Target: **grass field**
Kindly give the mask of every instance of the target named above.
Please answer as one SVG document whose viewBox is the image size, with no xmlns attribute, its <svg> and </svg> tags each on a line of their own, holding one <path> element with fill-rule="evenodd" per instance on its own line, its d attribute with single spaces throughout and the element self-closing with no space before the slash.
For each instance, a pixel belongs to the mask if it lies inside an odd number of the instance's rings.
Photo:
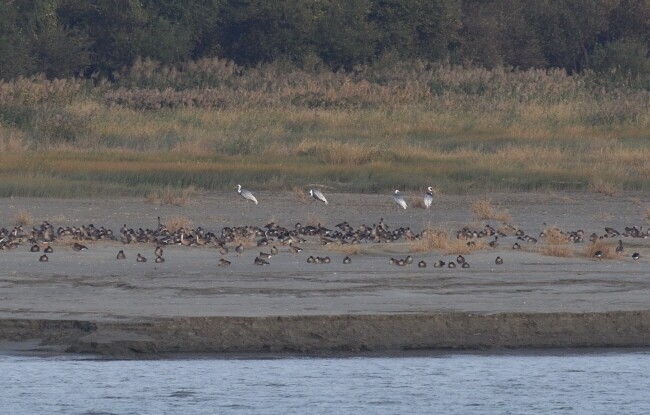
<svg viewBox="0 0 650 415">
<path fill-rule="evenodd" d="M 113 83 L 72 80 L 23 79 L 0 83 L 0 195 L 68 197 L 114 195 L 147 195 L 165 188 L 230 189 L 240 182 L 246 186 L 289 190 L 294 186 L 321 184 L 343 191 L 379 192 L 394 189 L 421 189 L 430 185 L 449 193 L 496 190 L 590 190 L 611 195 L 620 190 L 649 190 L 650 181 L 650 91 L 603 86 L 593 74 L 570 76 L 561 71 L 521 71 L 430 68 L 423 64 L 350 73 L 304 72 L 277 64 L 247 70 L 223 61 L 213 60 L 191 63 L 179 68 L 163 68 L 152 62 L 139 62 Z"/>
</svg>

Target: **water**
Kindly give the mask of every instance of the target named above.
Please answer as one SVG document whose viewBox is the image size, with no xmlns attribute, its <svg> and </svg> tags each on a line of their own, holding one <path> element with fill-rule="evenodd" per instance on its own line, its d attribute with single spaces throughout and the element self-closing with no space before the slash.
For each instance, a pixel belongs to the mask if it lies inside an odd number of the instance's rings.
<svg viewBox="0 0 650 415">
<path fill-rule="evenodd" d="M 392 358 L 370 357 L 332 359 L 322 358 L 252 359 L 216 359 L 129 361 L 86 360 L 67 357 L 48 357 L 0 356 L 0 413 L 5 414 L 381 414 L 510 414 L 533 413 L 610 414 L 650 414 L 650 351 L 570 354 L 520 355 L 486 355 L 454 354 L 441 356 Z"/>
</svg>

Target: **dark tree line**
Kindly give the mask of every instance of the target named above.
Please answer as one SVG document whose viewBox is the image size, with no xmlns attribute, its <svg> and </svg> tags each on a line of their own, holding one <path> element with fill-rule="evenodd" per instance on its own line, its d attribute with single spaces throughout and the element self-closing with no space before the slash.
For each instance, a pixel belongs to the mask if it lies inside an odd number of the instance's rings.
<svg viewBox="0 0 650 415">
<path fill-rule="evenodd" d="M 574 72 L 586 69 L 650 79 L 650 0 L 282 0 L 2 0 L 0 4 L 0 78 L 7 79 L 41 73 L 49 77 L 88 76 L 98 75 L 111 77 L 119 70 L 132 64 L 137 57 L 151 58 L 166 65 L 206 57 L 226 58 L 247 66 L 281 60 L 306 69 L 317 67 L 351 70 L 356 66 L 414 59 L 460 65 L 468 64 L 487 67 L 510 66 L 524 69 L 558 67 Z"/>
</svg>

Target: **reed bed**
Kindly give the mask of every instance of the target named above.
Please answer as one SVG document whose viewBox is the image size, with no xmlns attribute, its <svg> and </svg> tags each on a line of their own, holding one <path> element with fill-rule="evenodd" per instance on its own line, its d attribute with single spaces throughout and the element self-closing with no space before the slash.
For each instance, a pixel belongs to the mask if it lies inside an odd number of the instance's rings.
<svg viewBox="0 0 650 415">
<path fill-rule="evenodd" d="M 39 77 L 0 83 L 0 196 L 49 196 L 152 195 L 172 182 L 174 188 L 228 189 L 240 182 L 253 181 L 267 187 L 289 189 L 314 181 L 341 191 L 379 192 L 396 188 L 420 191 L 433 183 L 447 193 L 471 190 L 588 190 L 614 195 L 623 190 L 647 190 L 650 152 L 650 91 L 602 88 L 592 74 L 570 76 L 559 70 L 521 70 L 432 67 L 416 62 L 391 68 L 368 68 L 350 73 L 308 72 L 272 64 L 246 70 L 224 60 L 212 59 L 184 64 L 178 67 L 163 67 L 151 61 L 139 61 L 112 83 L 76 79 L 49 80 Z"/>
<path fill-rule="evenodd" d="M 557 257 L 573 257 L 573 250 L 571 249 L 569 240 L 566 234 L 556 227 L 544 229 L 545 239 L 541 251 L 542 255 Z"/>
<path fill-rule="evenodd" d="M 482 199 L 480 200 L 476 200 L 472 202 L 471 209 L 472 213 L 477 219 L 484 220 L 497 220 L 503 223 L 507 223 L 511 221 L 511 217 L 508 211 L 503 209 L 501 211 L 493 206 L 491 201 L 487 199 Z"/>
<path fill-rule="evenodd" d="M 604 241 L 600 239 L 594 242 L 589 244 L 584 247 L 583 253 L 584 257 L 589 258 L 594 258 L 594 256 L 597 251 L 601 251 L 602 255 L 601 259 L 616 259 L 617 257 L 614 249 L 612 249 L 613 244 L 609 244 Z"/>
</svg>

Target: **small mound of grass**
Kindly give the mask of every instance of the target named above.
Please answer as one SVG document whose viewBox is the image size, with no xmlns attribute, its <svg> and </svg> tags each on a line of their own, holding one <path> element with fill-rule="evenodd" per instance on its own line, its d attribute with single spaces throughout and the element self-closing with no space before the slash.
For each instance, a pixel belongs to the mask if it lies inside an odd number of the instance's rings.
<svg viewBox="0 0 650 415">
<path fill-rule="evenodd" d="M 612 249 L 612 245 L 608 244 L 600 239 L 595 242 L 586 246 L 583 252 L 583 255 L 588 258 L 594 258 L 594 254 L 598 251 L 602 251 L 602 259 L 614 259 L 617 257 L 614 250 Z"/>
<path fill-rule="evenodd" d="M 506 223 L 511 221 L 511 216 L 507 210 L 498 210 L 493 206 L 491 201 L 487 199 L 483 199 L 474 201 L 471 206 L 471 210 L 475 217 L 482 220 L 497 220 L 501 222 Z"/>
<path fill-rule="evenodd" d="M 569 245 L 569 241 L 565 233 L 556 227 L 552 227 L 552 228 L 544 230 L 545 238 L 544 244 L 541 250 L 542 255 L 557 257 L 570 257 L 574 255 Z"/>
<path fill-rule="evenodd" d="M 183 228 L 188 230 L 191 226 L 192 221 L 183 216 L 172 216 L 164 222 L 165 227 L 172 233 L 173 233 Z"/>
<path fill-rule="evenodd" d="M 18 226 L 30 225 L 34 222 L 29 212 L 23 209 L 18 212 L 14 218 L 14 223 Z"/>
</svg>

